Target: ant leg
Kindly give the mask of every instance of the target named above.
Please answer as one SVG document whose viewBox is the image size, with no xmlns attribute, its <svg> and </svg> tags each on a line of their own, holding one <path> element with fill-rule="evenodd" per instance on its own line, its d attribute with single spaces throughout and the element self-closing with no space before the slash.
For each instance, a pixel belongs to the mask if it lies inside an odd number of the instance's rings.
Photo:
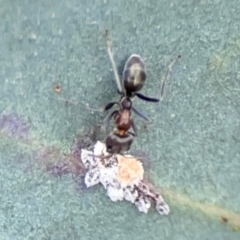
<svg viewBox="0 0 240 240">
<path fill-rule="evenodd" d="M 160 101 L 164 100 L 163 99 L 165 85 L 167 80 L 169 76 L 169 74 L 172 70 L 172 68 L 175 64 L 181 57 L 181 55 L 179 55 L 173 59 L 167 67 L 167 70 L 164 77 L 162 78 L 161 82 L 160 97 Z"/>
<path fill-rule="evenodd" d="M 146 101 L 153 102 L 158 102 L 163 100 L 163 97 L 165 85 L 170 73 L 172 70 L 173 65 L 181 58 L 181 55 L 178 55 L 177 57 L 173 59 L 167 67 L 167 70 L 164 76 L 161 81 L 160 95 L 159 98 L 152 98 L 144 95 L 140 93 L 135 93 L 136 96 L 141 99 Z"/>
<path fill-rule="evenodd" d="M 107 46 L 108 53 L 112 66 L 114 72 L 115 80 L 117 84 L 118 90 L 118 92 L 122 93 L 123 92 L 122 89 L 121 83 L 118 73 L 116 65 L 114 60 L 112 51 L 111 50 L 111 42 L 109 38 L 108 37 L 108 30 L 106 30 L 105 35 L 106 42 Z"/>
<path fill-rule="evenodd" d="M 132 124 L 133 134 L 136 138 L 137 135 L 137 128 L 133 120 L 132 119 Z"/>
<path fill-rule="evenodd" d="M 89 103 L 86 103 L 85 105 L 88 110 L 95 112 L 104 112 L 104 109 L 102 108 L 96 108 L 89 105 Z"/>
<path fill-rule="evenodd" d="M 132 106 L 132 108 L 133 112 L 143 119 L 148 122 L 151 122 L 148 117 L 147 117 L 143 114 L 137 110 L 137 109 Z"/>
<path fill-rule="evenodd" d="M 114 115 L 118 113 L 118 111 L 116 110 L 114 111 L 109 113 L 104 120 L 103 126 L 102 127 L 105 132 L 106 132 L 108 126 L 111 119 Z"/>
<path fill-rule="evenodd" d="M 144 95 L 140 93 L 135 93 L 136 96 L 141 99 L 146 101 L 153 102 L 159 102 L 159 99 L 155 98 L 151 98 Z"/>
<path fill-rule="evenodd" d="M 93 157 L 95 161 L 95 158 L 99 158 L 100 160 L 103 165 L 107 165 L 106 164 L 105 160 L 108 160 L 111 156 L 112 158 L 113 154 L 109 154 L 105 156 L 104 155 L 100 155 L 88 154 L 88 156 Z"/>
<path fill-rule="evenodd" d="M 120 105 L 119 104 L 119 102 L 111 102 L 109 103 L 105 106 L 104 111 L 106 111 L 110 109 L 116 104 Z M 119 105 L 119 107 L 120 107 L 120 106 Z"/>
<path fill-rule="evenodd" d="M 67 106 L 78 106 L 80 104 L 84 105 L 88 110 L 96 112 L 104 112 L 104 108 L 102 107 L 100 108 L 91 106 L 88 102 L 78 101 L 71 100 L 71 101 L 64 98 L 60 98 L 59 100 L 63 102 L 65 102 L 63 103 Z"/>
</svg>

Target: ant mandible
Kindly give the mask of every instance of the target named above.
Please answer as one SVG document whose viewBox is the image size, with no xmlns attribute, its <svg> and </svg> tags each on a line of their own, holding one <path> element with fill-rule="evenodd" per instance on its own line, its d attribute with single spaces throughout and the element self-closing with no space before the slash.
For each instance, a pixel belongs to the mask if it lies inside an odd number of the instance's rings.
<svg viewBox="0 0 240 240">
<path fill-rule="evenodd" d="M 131 116 L 132 111 L 139 116 L 145 120 L 149 122 L 149 119 L 132 106 L 131 98 L 135 96 L 143 100 L 151 102 L 158 102 L 162 100 L 164 91 L 165 83 L 167 79 L 172 67 L 177 61 L 181 57 L 180 55 L 175 58 L 171 62 L 168 66 L 165 76 L 162 81 L 160 93 L 160 98 L 152 98 L 144 95 L 138 92 L 143 88 L 146 78 L 146 68 L 143 60 L 140 56 L 136 54 L 132 54 L 128 59 L 124 67 L 123 74 L 122 83 L 120 80 L 115 62 L 113 56 L 111 49 L 111 42 L 108 37 L 108 32 L 106 29 L 106 40 L 108 53 L 112 66 L 114 73 L 116 83 L 118 88 L 118 92 L 121 96 L 120 101 L 110 102 L 105 106 L 104 111 L 110 110 L 114 105 L 118 105 L 118 110 L 113 111 L 108 114 L 104 121 L 104 128 L 106 129 L 109 124 L 110 120 L 114 117 L 116 129 L 108 135 L 105 141 L 106 143 L 107 151 L 110 153 L 119 153 L 124 152 L 129 150 L 134 139 L 137 135 L 137 129 Z"/>
</svg>

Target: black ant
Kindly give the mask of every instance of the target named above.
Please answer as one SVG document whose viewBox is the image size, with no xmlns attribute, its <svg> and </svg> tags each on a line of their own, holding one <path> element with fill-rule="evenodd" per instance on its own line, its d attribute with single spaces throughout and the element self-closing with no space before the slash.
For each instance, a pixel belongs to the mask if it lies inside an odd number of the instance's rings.
<svg viewBox="0 0 240 240">
<path fill-rule="evenodd" d="M 160 98 L 154 98 L 148 97 L 138 92 L 142 89 L 146 80 L 146 70 L 144 62 L 142 58 L 138 55 L 132 54 L 127 61 L 124 68 L 123 75 L 122 83 L 121 83 L 111 49 L 111 42 L 108 37 L 108 32 L 106 29 L 106 39 L 108 54 L 111 62 L 115 77 L 118 89 L 118 92 L 121 96 L 120 100 L 116 102 L 110 102 L 105 106 L 104 111 L 111 109 L 114 105 L 118 105 L 118 109 L 108 114 L 104 121 L 105 130 L 109 124 L 110 120 L 114 117 L 116 129 L 108 135 L 105 142 L 106 142 L 107 151 L 112 154 L 124 152 L 129 150 L 133 141 L 135 136 L 137 136 L 137 130 L 133 120 L 131 117 L 131 113 L 132 111 L 145 120 L 149 122 L 149 119 L 133 107 L 131 99 L 135 96 L 143 100 L 151 102 L 158 102 L 162 100 L 164 91 L 165 83 L 173 65 L 174 65 L 181 56 L 180 55 L 176 58 L 168 65 L 166 74 L 162 81 L 160 94 Z"/>
</svg>

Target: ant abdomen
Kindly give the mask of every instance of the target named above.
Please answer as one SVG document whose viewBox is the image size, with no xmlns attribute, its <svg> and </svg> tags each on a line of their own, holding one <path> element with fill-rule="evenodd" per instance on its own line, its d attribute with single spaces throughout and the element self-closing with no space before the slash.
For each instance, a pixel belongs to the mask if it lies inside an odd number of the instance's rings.
<svg viewBox="0 0 240 240">
<path fill-rule="evenodd" d="M 107 136 L 105 143 L 106 143 L 107 151 L 108 152 L 111 154 L 115 153 L 119 153 L 128 151 L 130 148 L 134 139 L 134 137 L 131 133 L 127 133 L 122 136 L 119 136 L 117 133 L 113 132 Z"/>
</svg>

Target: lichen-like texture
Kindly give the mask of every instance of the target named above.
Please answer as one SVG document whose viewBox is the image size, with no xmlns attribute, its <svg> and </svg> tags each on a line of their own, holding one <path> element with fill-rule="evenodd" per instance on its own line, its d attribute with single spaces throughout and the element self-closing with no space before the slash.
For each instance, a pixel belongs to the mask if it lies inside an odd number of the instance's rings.
<svg viewBox="0 0 240 240">
<path fill-rule="evenodd" d="M 120 0 L 94 0 L 8 1 L 0 0 L 0 160 L 0 239 L 54 239 L 112 239 L 161 239 L 196 240 L 201 239 L 240 240 L 240 139 L 240 59 L 240 5 L 238 0 L 160 0 L 156 1 L 138 0 L 134 1 Z M 158 186 L 171 210 L 169 216 L 161 217 L 151 208 L 146 216 L 126 202 L 111 203 L 101 188 L 84 189 L 82 182 L 84 171 L 79 159 L 82 141 L 74 141 L 78 135 L 95 135 L 90 137 L 93 141 L 104 140 L 105 134 L 99 137 L 96 132 L 88 130 L 102 123 L 105 115 L 97 110 L 109 102 L 118 100 L 117 88 L 107 51 L 104 34 L 107 28 L 117 66 L 121 70 L 125 60 L 133 53 L 140 55 L 146 63 L 147 77 L 141 93 L 155 98 L 159 93 L 160 80 L 172 58 L 180 54 L 182 58 L 173 68 L 170 76 L 166 83 L 163 101 L 150 104 L 134 97 L 133 106 L 150 118 L 150 124 L 146 124 L 136 114 L 132 114 L 138 130 L 138 135 L 134 140 L 129 153 L 142 160 L 145 172 L 153 186 Z M 108 132 L 114 129 L 111 122 Z"/>
<path fill-rule="evenodd" d="M 106 145 L 99 141 L 94 145 L 94 150 L 83 149 L 81 151 L 81 159 L 86 168 L 85 181 L 87 187 L 91 187 L 101 183 L 106 190 L 107 194 L 112 201 L 120 201 L 124 200 L 129 201 L 135 205 L 141 213 L 142 212 L 147 213 L 151 205 L 151 200 L 155 203 L 157 212 L 163 215 L 168 215 L 170 211 L 169 206 L 164 201 L 160 193 L 156 192 L 154 188 L 150 189 L 143 180 L 144 176 L 144 170 L 142 164 L 137 159 L 130 155 L 124 155 L 114 154 L 109 157 L 109 154 L 106 150 Z"/>
</svg>

